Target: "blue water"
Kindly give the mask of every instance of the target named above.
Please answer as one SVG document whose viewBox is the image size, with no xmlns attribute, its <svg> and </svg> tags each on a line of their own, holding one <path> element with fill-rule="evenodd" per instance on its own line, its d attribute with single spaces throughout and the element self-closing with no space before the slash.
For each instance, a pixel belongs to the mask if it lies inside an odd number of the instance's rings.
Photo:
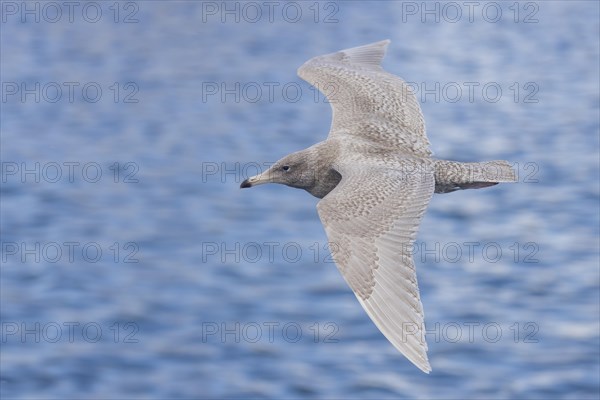
<svg viewBox="0 0 600 400">
<path fill-rule="evenodd" d="M 0 395 L 4 398 L 442 398 L 598 398 L 600 389 L 599 206 L 599 5 L 592 1 L 478 3 L 469 21 L 469 8 L 462 3 L 380 2 L 300 2 L 276 5 L 271 14 L 264 3 L 139 1 L 80 3 L 71 16 L 65 3 L 2 2 L 1 38 L 1 160 L 1 308 Z M 329 257 L 326 238 L 315 209 L 316 200 L 304 192 L 276 185 L 240 190 L 241 179 L 283 156 L 325 138 L 332 114 L 324 99 L 296 76 L 296 69 L 312 56 L 387 38 L 392 40 L 383 66 L 415 84 L 427 123 L 428 134 L 436 157 L 466 161 L 506 159 L 516 163 L 520 183 L 434 196 L 419 232 L 415 256 L 426 318 L 432 374 L 423 374 L 388 343 L 366 316 Z"/>
</svg>

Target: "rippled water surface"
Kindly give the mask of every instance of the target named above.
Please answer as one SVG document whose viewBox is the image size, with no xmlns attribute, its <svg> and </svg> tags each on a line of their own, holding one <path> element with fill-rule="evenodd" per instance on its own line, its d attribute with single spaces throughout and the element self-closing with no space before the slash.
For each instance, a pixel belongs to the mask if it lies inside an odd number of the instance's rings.
<svg viewBox="0 0 600 400">
<path fill-rule="evenodd" d="M 1 49 L 2 110 L 1 115 L 1 312 L 0 393 L 3 398 L 251 398 L 598 398 L 599 394 L 599 10 L 597 1 L 480 3 L 471 11 L 461 3 L 435 3 L 407 2 L 294 2 L 267 7 L 264 3 L 139 1 L 80 3 L 71 13 L 64 3 L 2 2 Z M 322 96 L 296 76 L 296 69 L 309 57 L 388 38 L 392 40 L 383 66 L 415 85 L 436 157 L 465 161 L 506 159 L 516 163 L 520 183 L 434 196 L 419 232 L 415 255 L 426 318 L 432 374 L 423 374 L 393 348 L 369 320 L 331 261 L 313 198 L 306 193 L 276 185 L 239 191 L 241 179 L 288 153 L 325 139 L 332 114 Z"/>
</svg>

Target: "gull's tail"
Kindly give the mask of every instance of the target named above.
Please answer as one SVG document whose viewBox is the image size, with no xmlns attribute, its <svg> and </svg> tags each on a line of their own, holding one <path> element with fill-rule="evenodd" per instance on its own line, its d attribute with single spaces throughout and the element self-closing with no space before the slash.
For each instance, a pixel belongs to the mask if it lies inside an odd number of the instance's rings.
<svg viewBox="0 0 600 400">
<path fill-rule="evenodd" d="M 474 163 L 467 163 L 443 160 L 436 160 L 435 165 L 435 193 L 447 193 L 464 189 L 477 189 L 492 186 L 504 182 L 517 182 L 515 171 L 507 161 L 494 161 Z"/>
</svg>

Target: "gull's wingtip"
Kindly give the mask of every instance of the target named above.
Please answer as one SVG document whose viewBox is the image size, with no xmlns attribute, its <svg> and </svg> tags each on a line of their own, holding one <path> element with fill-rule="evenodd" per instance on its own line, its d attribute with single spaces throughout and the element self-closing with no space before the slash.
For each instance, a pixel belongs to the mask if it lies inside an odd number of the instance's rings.
<svg viewBox="0 0 600 400">
<path fill-rule="evenodd" d="M 369 47 L 382 46 L 386 46 L 390 44 L 392 40 L 388 39 L 383 39 L 385 40 L 382 40 L 370 43 L 365 45 L 359 46 L 357 47 Z"/>
<path fill-rule="evenodd" d="M 336 52 L 314 57 L 305 62 L 297 71 L 298 75 L 305 79 L 306 70 L 316 65 L 322 65 L 330 63 L 341 63 L 345 65 L 353 65 L 365 68 L 379 70 L 381 69 L 381 63 L 386 53 L 388 45 L 392 42 L 389 38 L 377 42 L 341 50 Z"/>
<path fill-rule="evenodd" d="M 371 66 L 380 67 L 381 62 L 386 52 L 388 45 L 392 42 L 388 39 L 368 44 L 343 50 L 338 53 L 343 55 L 345 61 L 351 64 L 361 64 L 367 66 Z"/>
<path fill-rule="evenodd" d="M 433 370 L 432 369 L 430 365 L 428 361 L 426 364 L 427 365 L 420 366 L 415 364 L 420 370 L 427 374 L 431 374 L 429 373 Z"/>
<path fill-rule="evenodd" d="M 374 42 L 367 44 L 341 50 L 342 52 L 346 52 L 350 51 L 350 52 L 359 50 L 360 49 L 373 49 L 380 48 L 385 52 L 387 46 L 391 43 L 391 39 L 386 39 L 380 41 Z"/>
</svg>

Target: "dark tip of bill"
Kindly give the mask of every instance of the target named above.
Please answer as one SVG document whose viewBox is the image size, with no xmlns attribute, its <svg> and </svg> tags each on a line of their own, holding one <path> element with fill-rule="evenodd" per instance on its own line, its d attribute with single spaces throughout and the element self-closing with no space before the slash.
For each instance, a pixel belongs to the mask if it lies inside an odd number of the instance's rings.
<svg viewBox="0 0 600 400">
<path fill-rule="evenodd" d="M 248 188 L 252 186 L 247 178 L 246 180 L 245 180 L 241 183 L 240 188 Z"/>
</svg>

